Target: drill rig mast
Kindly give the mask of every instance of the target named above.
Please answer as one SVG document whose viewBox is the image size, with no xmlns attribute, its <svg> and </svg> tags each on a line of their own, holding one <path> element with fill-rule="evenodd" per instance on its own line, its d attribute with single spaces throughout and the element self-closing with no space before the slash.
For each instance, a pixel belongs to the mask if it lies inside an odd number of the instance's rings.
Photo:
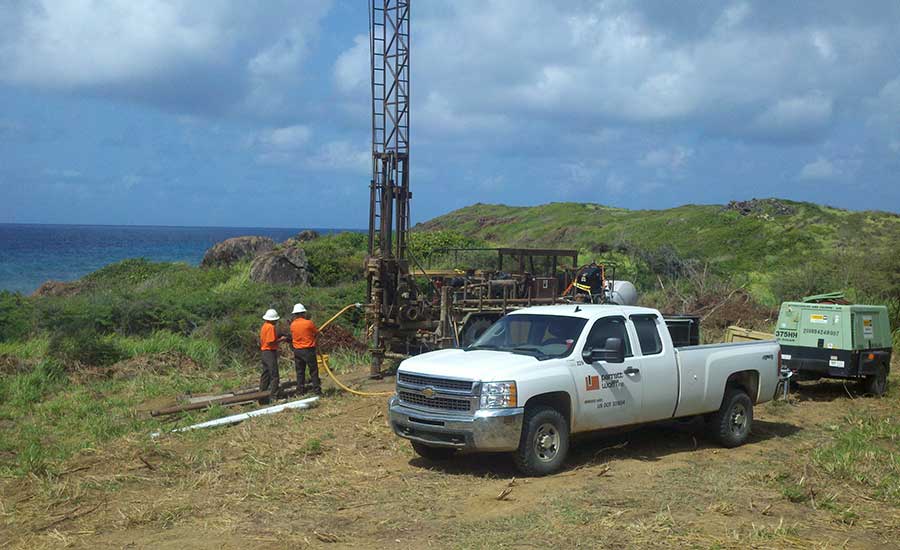
<svg viewBox="0 0 900 550">
<path fill-rule="evenodd" d="M 372 178 L 370 184 L 369 238 L 366 268 L 368 295 L 368 323 L 371 333 L 370 348 L 372 355 L 371 376 L 379 378 L 387 341 L 393 337 L 400 324 L 400 302 L 407 299 L 415 286 L 409 271 L 407 244 L 410 223 L 409 204 L 409 124 L 410 74 L 409 66 L 410 0 L 369 0 L 369 23 L 372 114 Z"/>
</svg>

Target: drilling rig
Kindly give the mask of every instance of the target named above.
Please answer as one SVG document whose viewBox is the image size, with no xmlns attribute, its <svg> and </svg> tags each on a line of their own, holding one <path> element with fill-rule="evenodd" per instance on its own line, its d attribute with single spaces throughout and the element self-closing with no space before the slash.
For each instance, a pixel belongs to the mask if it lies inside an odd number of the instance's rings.
<svg viewBox="0 0 900 550">
<path fill-rule="evenodd" d="M 493 259 L 489 268 L 458 264 L 435 269 L 425 269 L 409 248 L 410 216 L 410 4 L 411 0 L 369 0 L 372 161 L 368 234 L 368 252 L 365 265 L 367 284 L 367 329 L 372 359 L 370 377 L 380 379 L 385 355 L 391 352 L 407 355 L 435 349 L 467 345 L 507 312 L 520 307 L 564 302 L 579 298 L 569 294 L 577 275 L 592 266 L 578 267 L 578 251 L 572 250 L 506 248 L 454 250 L 444 250 L 456 256 L 459 252 L 486 251 Z M 588 296 L 592 302 L 616 301 L 625 281 L 616 281 L 614 271 L 601 270 L 598 294 Z"/>
<path fill-rule="evenodd" d="M 410 273 L 407 250 L 410 219 L 409 163 L 410 35 L 410 0 L 369 0 L 370 75 L 372 106 L 372 178 L 370 182 L 369 238 L 366 265 L 369 325 L 372 357 L 371 377 L 380 377 L 385 350 L 385 339 L 394 339 L 400 323 L 401 300 L 408 300 L 416 285 Z"/>
</svg>

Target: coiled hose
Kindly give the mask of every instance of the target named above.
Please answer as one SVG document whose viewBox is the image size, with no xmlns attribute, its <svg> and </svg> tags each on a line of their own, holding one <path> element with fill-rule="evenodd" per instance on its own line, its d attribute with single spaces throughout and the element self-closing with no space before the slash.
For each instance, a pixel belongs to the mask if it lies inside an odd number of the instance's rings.
<svg viewBox="0 0 900 550">
<path fill-rule="evenodd" d="M 318 354 L 317 359 L 318 365 L 322 367 L 334 383 L 343 390 L 356 395 L 367 397 L 375 397 L 388 396 L 393 394 L 393 392 L 365 392 L 352 389 L 341 382 L 334 374 L 328 366 L 328 354 Z M 347 311 L 353 308 L 361 308 L 361 303 L 354 303 L 346 306 L 339 311 L 319 327 L 320 333 L 329 325 Z"/>
</svg>

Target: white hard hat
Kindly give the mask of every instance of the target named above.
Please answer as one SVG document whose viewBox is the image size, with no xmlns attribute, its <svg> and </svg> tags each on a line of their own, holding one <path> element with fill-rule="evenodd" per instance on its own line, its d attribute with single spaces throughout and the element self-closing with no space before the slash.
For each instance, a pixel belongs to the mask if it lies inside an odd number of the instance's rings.
<svg viewBox="0 0 900 550">
<path fill-rule="evenodd" d="M 275 309 L 268 309 L 265 314 L 264 313 L 263 319 L 267 321 L 276 321 L 280 319 L 280 317 Z"/>
<path fill-rule="evenodd" d="M 307 311 L 305 307 L 302 303 L 298 303 L 293 306 L 292 314 L 297 314 L 304 313 Z"/>
</svg>

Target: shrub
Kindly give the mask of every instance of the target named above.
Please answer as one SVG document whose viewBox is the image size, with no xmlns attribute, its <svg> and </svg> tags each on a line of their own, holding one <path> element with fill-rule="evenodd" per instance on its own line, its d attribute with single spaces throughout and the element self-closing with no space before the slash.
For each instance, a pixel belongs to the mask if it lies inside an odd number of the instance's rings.
<svg viewBox="0 0 900 550">
<path fill-rule="evenodd" d="M 27 336 L 30 331 L 31 306 L 27 299 L 18 294 L 14 294 L 7 291 L 0 291 L 0 342 L 5 342 L 19 340 Z"/>
<path fill-rule="evenodd" d="M 186 269 L 187 265 L 164 262 L 152 262 L 142 258 L 128 259 L 108 265 L 84 277 L 83 281 L 92 286 L 107 288 L 131 288 L 150 279 L 162 273 Z"/>
<path fill-rule="evenodd" d="M 126 354 L 115 343 L 114 339 L 106 338 L 86 327 L 71 332 L 65 331 L 58 331 L 51 336 L 48 351 L 49 356 L 67 365 L 77 364 L 95 366 L 106 366 L 114 363 L 124 358 Z"/>
<path fill-rule="evenodd" d="M 439 231 L 418 231 L 410 233 L 409 244 L 409 249 L 413 256 L 421 260 L 442 249 L 464 248 L 475 248 L 484 246 L 483 241 L 452 230 L 441 230 Z"/>
<path fill-rule="evenodd" d="M 364 274 L 363 265 L 368 243 L 368 238 L 366 234 L 351 232 L 345 232 L 320 238 L 303 244 L 303 248 L 307 256 L 311 273 L 310 284 L 314 286 L 328 286 L 362 279 Z"/>
<path fill-rule="evenodd" d="M 250 359 L 258 356 L 258 341 L 257 332 L 261 323 L 257 316 L 244 315 L 246 316 L 231 316 L 211 323 L 212 338 L 221 350 L 238 358 Z"/>
</svg>

